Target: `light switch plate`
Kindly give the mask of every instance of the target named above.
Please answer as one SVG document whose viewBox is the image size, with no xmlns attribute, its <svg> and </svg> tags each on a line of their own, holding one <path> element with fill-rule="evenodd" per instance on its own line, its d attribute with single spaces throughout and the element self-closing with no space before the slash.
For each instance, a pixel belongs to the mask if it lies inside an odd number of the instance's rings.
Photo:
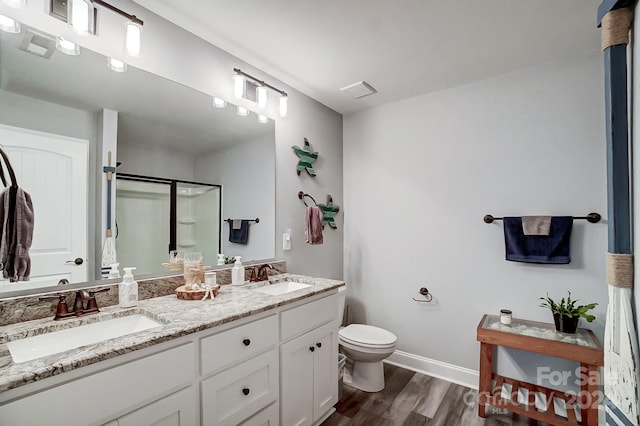
<svg viewBox="0 0 640 426">
<path fill-rule="evenodd" d="M 287 229 L 287 230 L 283 235 L 283 250 L 288 251 L 286 250 L 291 250 L 291 229 Z"/>
</svg>

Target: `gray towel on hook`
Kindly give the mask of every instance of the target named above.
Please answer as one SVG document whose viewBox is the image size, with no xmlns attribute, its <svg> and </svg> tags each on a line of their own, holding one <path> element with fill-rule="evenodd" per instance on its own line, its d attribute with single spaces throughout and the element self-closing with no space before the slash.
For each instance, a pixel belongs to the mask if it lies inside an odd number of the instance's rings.
<svg viewBox="0 0 640 426">
<path fill-rule="evenodd" d="M 34 211 L 30 195 L 20 187 L 9 187 L 0 194 L 0 260 L 4 278 L 8 278 L 10 282 L 23 281 L 29 280 L 31 263 L 29 253 L 32 242 L 34 223 Z"/>
<path fill-rule="evenodd" d="M 522 229 L 524 235 L 530 235 L 549 236 L 551 224 L 551 216 L 522 216 Z"/>
</svg>

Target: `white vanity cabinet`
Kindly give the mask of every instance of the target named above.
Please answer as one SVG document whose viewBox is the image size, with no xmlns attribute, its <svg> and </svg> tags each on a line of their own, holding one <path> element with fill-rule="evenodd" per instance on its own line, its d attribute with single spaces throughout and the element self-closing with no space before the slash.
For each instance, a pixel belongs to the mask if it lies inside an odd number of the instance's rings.
<svg viewBox="0 0 640 426">
<path fill-rule="evenodd" d="M 193 385 L 187 388 L 165 397 L 124 416 L 109 424 L 106 426 L 138 426 L 143 425 L 166 426 L 187 426 L 197 424 L 197 404 L 198 402 L 196 389 Z"/>
<path fill-rule="evenodd" d="M 44 382 L 15 389 L 27 395 L 0 404 L 0 425 L 27 425 L 31 426 L 72 425 L 84 426 L 95 424 L 102 424 L 114 418 L 123 417 L 118 413 L 126 413 L 141 405 L 158 401 L 158 406 L 173 405 L 168 411 L 179 412 L 180 425 L 193 424 L 186 421 L 197 417 L 197 398 L 175 400 L 169 394 L 181 389 L 190 389 L 194 393 L 192 384 L 195 377 L 195 369 L 192 361 L 196 359 L 196 346 L 190 342 L 170 349 L 165 349 L 151 355 L 141 357 L 135 352 L 62 375 L 52 378 L 56 383 L 43 388 Z M 0 394 L 3 398 L 11 397 L 10 391 Z M 69 375 L 84 374 L 69 381 Z"/>
<path fill-rule="evenodd" d="M 283 425 L 313 425 L 325 416 L 338 400 L 338 367 L 337 363 L 338 345 L 337 297 L 334 295 L 281 313 L 281 329 L 284 337 L 302 334 L 282 344 L 280 348 L 281 380 L 281 417 Z"/>
<path fill-rule="evenodd" d="M 336 292 L 297 301 L 195 333 L 180 337 L 0 393 L 0 426 L 11 425 L 47 426 L 54 425 L 163 426 L 226 425 L 265 426 L 303 424 L 315 424 L 328 413 L 337 401 L 337 359 L 338 345 L 337 296 Z"/>
</svg>

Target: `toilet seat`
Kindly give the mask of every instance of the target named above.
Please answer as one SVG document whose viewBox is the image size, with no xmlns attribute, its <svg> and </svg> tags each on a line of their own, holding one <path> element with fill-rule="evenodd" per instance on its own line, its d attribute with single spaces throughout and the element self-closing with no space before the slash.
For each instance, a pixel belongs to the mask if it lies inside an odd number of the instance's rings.
<svg viewBox="0 0 640 426">
<path fill-rule="evenodd" d="M 378 327 L 362 324 L 352 324 L 339 330 L 339 339 L 345 342 L 356 346 L 380 349 L 393 347 L 396 344 L 397 338 L 393 333 Z"/>
</svg>

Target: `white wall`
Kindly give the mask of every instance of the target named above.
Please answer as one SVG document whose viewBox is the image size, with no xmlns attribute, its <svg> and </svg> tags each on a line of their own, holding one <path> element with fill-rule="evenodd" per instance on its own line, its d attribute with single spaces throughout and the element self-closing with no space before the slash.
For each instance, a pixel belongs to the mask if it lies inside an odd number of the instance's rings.
<svg viewBox="0 0 640 426">
<path fill-rule="evenodd" d="M 345 277 L 353 320 L 381 326 L 398 335 L 398 350 L 477 371 L 479 349 L 475 329 L 483 313 L 497 314 L 501 308 L 512 308 L 515 317 L 552 322 L 550 311 L 538 307 L 538 298 L 547 294 L 561 298 L 568 290 L 584 302 L 598 302 L 596 322 L 590 325 L 602 339 L 606 305 L 604 259 L 607 246 L 603 75 L 599 51 L 579 60 L 541 66 L 386 105 L 345 117 L 344 133 L 345 239 Z M 483 223 L 483 215 L 585 215 L 590 212 L 600 212 L 605 219 L 596 225 L 576 220 L 572 234 L 571 265 L 535 265 L 504 261 L 504 237 L 500 221 L 490 225 Z M 535 378 L 535 368 L 514 351 L 500 356 L 502 366 Z M 413 302 L 421 286 L 427 287 L 435 297 L 432 305 Z"/>
<path fill-rule="evenodd" d="M 124 60 L 129 64 L 201 91 L 253 109 L 253 103 L 234 100 L 231 79 L 233 67 L 237 67 L 288 92 L 289 116 L 283 119 L 277 118 L 277 101 L 273 95 L 266 110 L 266 115 L 276 119 L 276 258 L 286 260 L 289 271 L 331 278 L 343 278 L 343 247 L 342 212 L 338 217 L 339 230 L 325 234 L 325 244 L 321 246 L 304 246 L 302 229 L 304 212 L 296 192 L 303 190 L 323 199 L 331 192 L 335 204 L 342 205 L 342 116 L 334 111 L 248 64 L 161 18 L 129 0 L 118 0 L 113 4 L 145 20 L 142 38 L 142 55 L 138 58 L 128 58 L 122 52 L 124 37 L 121 17 L 109 12 L 100 13 L 99 25 L 100 37 L 84 37 L 73 34 L 66 24 L 46 15 L 48 0 L 30 0 L 26 9 L 16 10 L 0 3 L 0 12 L 54 35 L 59 35 L 102 54 Z M 295 172 L 297 158 L 291 149 L 291 145 L 302 145 L 304 136 L 308 138 L 321 156 L 317 163 L 318 177 L 297 176 Z M 293 251 L 283 252 L 281 244 L 281 235 L 287 227 L 293 229 Z"/>
<path fill-rule="evenodd" d="M 222 225 L 222 252 L 228 256 L 240 256 L 245 260 L 254 260 L 274 257 L 273 236 L 275 232 L 275 212 L 274 207 L 275 187 L 274 141 L 274 135 L 268 135 L 234 145 L 228 148 L 195 158 L 195 172 L 197 181 L 214 182 L 223 186 L 223 204 L 222 220 L 230 219 L 252 219 L 259 218 L 260 222 L 250 224 L 248 245 L 229 243 L 229 225 L 224 221 Z"/>
</svg>

